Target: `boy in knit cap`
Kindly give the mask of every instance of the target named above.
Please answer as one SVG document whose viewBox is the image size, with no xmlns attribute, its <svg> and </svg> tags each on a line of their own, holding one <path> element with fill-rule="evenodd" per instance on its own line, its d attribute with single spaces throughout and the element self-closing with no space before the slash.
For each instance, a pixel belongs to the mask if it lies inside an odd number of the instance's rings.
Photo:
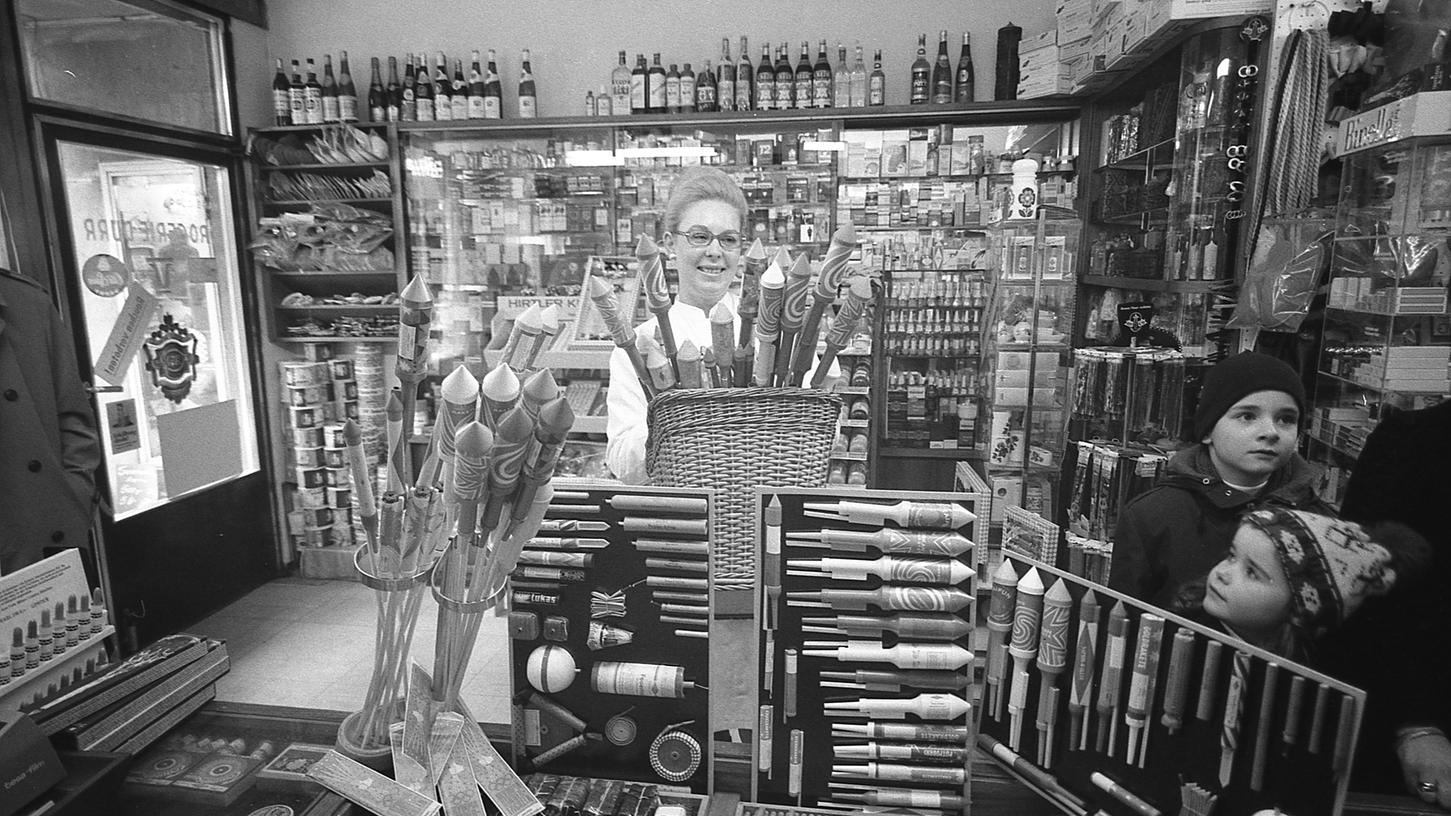
<svg viewBox="0 0 1451 816">
<path fill-rule="evenodd" d="M 1338 628 L 1368 597 L 1388 593 L 1400 574 L 1415 574 L 1428 560 L 1426 541 L 1404 525 L 1388 524 L 1368 530 L 1352 522 L 1278 506 L 1245 513 L 1225 558 L 1209 571 L 1202 611 L 1219 621 L 1226 630 L 1251 644 L 1302 663 L 1312 656 L 1316 640 L 1329 631 Z"/>
<path fill-rule="evenodd" d="M 1318 471 L 1295 452 L 1306 399 L 1303 384 L 1297 373 L 1282 361 L 1264 354 L 1247 351 L 1216 364 L 1206 375 L 1188 439 L 1192 444 L 1173 455 L 1159 483 L 1124 506 L 1113 539 L 1110 587 L 1171 611 L 1191 611 L 1199 607 L 1208 570 L 1225 556 L 1244 512 L 1262 507 L 1275 506 L 1335 515 L 1313 492 Z"/>
</svg>

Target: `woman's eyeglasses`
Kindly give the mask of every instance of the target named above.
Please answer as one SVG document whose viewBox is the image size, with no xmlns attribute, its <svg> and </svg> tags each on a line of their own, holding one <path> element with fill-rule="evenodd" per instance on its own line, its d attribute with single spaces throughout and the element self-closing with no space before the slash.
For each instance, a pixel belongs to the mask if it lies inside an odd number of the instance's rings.
<svg viewBox="0 0 1451 816">
<path fill-rule="evenodd" d="M 729 251 L 737 251 L 742 248 L 744 239 L 738 231 L 730 230 L 720 233 L 714 233 L 703 226 L 694 226 L 683 234 L 689 244 L 696 247 L 707 247 L 713 239 L 718 242 L 722 250 Z"/>
</svg>

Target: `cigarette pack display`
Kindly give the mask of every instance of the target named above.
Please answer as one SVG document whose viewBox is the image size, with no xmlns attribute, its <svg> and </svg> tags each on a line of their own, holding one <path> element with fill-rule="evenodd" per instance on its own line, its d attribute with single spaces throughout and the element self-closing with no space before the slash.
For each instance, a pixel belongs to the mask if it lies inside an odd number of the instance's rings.
<svg viewBox="0 0 1451 816">
<path fill-rule="evenodd" d="M 761 611 L 759 720 L 753 752 L 756 771 L 753 790 L 763 810 L 786 812 L 825 805 L 928 807 L 950 812 L 968 812 L 974 693 L 972 682 L 976 539 L 985 529 L 988 498 L 985 494 L 769 488 L 757 490 L 757 525 L 763 573 L 758 599 Z"/>
<path fill-rule="evenodd" d="M 1344 804 L 1365 693 L 1193 621 L 1146 605 L 1077 576 L 1009 551 L 995 575 L 988 629 L 996 634 L 999 618 L 1011 619 L 1011 629 L 988 639 L 988 692 L 979 711 L 979 745 L 1046 798 L 1084 811 L 1178 813 L 1204 794 L 1217 800 L 1215 812 L 1247 813 L 1278 808 L 1283 813 L 1339 814 Z"/>
<path fill-rule="evenodd" d="M 710 527 L 714 512 L 712 491 L 695 489 L 629 488 L 578 483 L 556 493 L 539 533 L 526 543 L 510 582 L 512 605 L 510 649 L 515 693 L 513 762 L 520 770 L 554 774 L 600 774 L 614 778 L 683 785 L 704 793 L 710 777 L 709 634 L 712 616 Z"/>
</svg>

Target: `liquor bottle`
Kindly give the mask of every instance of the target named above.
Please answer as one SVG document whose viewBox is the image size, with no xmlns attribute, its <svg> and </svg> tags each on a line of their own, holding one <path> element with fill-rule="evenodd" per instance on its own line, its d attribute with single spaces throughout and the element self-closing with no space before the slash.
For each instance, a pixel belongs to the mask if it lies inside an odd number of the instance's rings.
<svg viewBox="0 0 1451 816">
<path fill-rule="evenodd" d="M 769 43 L 762 43 L 760 62 L 756 69 L 754 95 L 754 107 L 758 110 L 771 110 L 776 108 L 776 97 L 775 74 L 772 64 Z"/>
<path fill-rule="evenodd" d="M 846 54 L 846 47 L 838 41 L 838 60 L 834 69 L 832 85 L 832 105 L 836 107 L 848 107 L 850 98 L 850 81 L 851 73 Z"/>
<path fill-rule="evenodd" d="M 707 60 L 704 71 L 696 78 L 694 99 L 696 112 L 714 112 L 718 110 L 718 79 L 712 65 L 711 61 Z"/>
<path fill-rule="evenodd" d="M 617 115 L 631 111 L 632 72 L 627 63 L 627 54 L 623 50 L 618 52 L 618 63 L 614 68 L 611 75 L 610 95 L 612 112 Z"/>
<path fill-rule="evenodd" d="M 666 72 L 661 62 L 660 53 L 656 52 L 653 56 L 653 61 L 647 74 L 646 94 L 647 102 L 647 111 L 651 113 L 663 113 L 667 111 L 666 96 Z"/>
<path fill-rule="evenodd" d="M 340 120 L 344 122 L 354 122 L 358 121 L 357 106 L 357 95 L 356 86 L 351 74 L 348 56 L 346 51 L 340 51 L 340 72 L 338 78 L 337 94 Z"/>
<path fill-rule="evenodd" d="M 337 83 L 335 78 L 330 54 L 324 54 L 324 70 L 321 82 L 321 117 L 323 122 L 335 122 L 340 121 Z"/>
<path fill-rule="evenodd" d="M 814 106 L 814 70 L 809 53 L 809 41 L 803 41 L 800 50 L 800 54 L 794 76 L 794 102 L 793 107 L 797 109 L 806 109 Z"/>
<path fill-rule="evenodd" d="M 730 45 L 729 38 L 722 38 L 722 46 L 721 63 L 717 73 L 715 98 L 717 110 L 728 111 L 735 109 L 736 93 L 736 67 L 730 56 Z"/>
<path fill-rule="evenodd" d="M 592 90 L 587 90 L 584 105 L 584 111 L 583 116 L 592 117 L 597 115 L 595 94 Z"/>
<path fill-rule="evenodd" d="M 913 105 L 926 104 L 929 100 L 930 94 L 931 66 L 926 57 L 925 34 L 920 34 L 916 58 L 911 66 L 910 75 L 909 103 Z"/>
<path fill-rule="evenodd" d="M 400 88 L 400 121 L 413 121 L 417 119 L 415 66 L 412 53 L 406 56 L 405 66 Z"/>
<path fill-rule="evenodd" d="M 680 106 L 680 112 L 690 113 L 695 111 L 695 97 L 697 81 L 696 75 L 692 68 L 691 63 L 685 63 L 679 78 Z"/>
<path fill-rule="evenodd" d="M 775 102 L 775 110 L 789 110 L 795 107 L 795 73 L 790 64 L 789 57 L 789 44 L 783 43 L 778 50 L 775 71 L 776 91 Z"/>
<path fill-rule="evenodd" d="M 970 43 L 970 35 L 964 31 L 960 56 L 955 79 L 955 90 L 954 101 L 960 103 L 971 102 L 975 101 L 975 79 L 972 61 Z"/>
<path fill-rule="evenodd" d="M 420 52 L 417 56 L 417 60 L 415 84 L 415 117 L 417 121 L 433 121 L 435 117 L 435 109 L 434 104 L 435 94 L 434 83 L 428 63 L 428 58 L 424 52 Z"/>
<path fill-rule="evenodd" d="M 666 111 L 670 113 L 680 113 L 680 76 L 676 64 L 671 63 L 665 80 Z"/>
<path fill-rule="evenodd" d="M 293 124 L 290 108 L 290 84 L 283 67 L 283 61 L 279 58 L 275 60 L 276 68 L 272 84 L 272 94 L 275 125 L 284 126 Z"/>
<path fill-rule="evenodd" d="M 943 29 L 940 34 L 938 52 L 932 70 L 932 83 L 931 100 L 932 104 L 949 104 L 953 97 L 953 73 L 948 52 L 947 31 Z"/>
<path fill-rule="evenodd" d="M 454 58 L 454 71 L 452 79 L 450 119 L 460 121 L 469 118 L 470 104 L 470 86 L 465 77 L 461 58 Z"/>
<path fill-rule="evenodd" d="M 628 112 L 634 114 L 646 113 L 649 109 L 647 90 L 647 69 L 645 56 L 641 53 L 637 55 L 636 65 L 631 72 L 631 82 Z"/>
<path fill-rule="evenodd" d="M 472 119 L 480 119 L 485 118 L 485 89 L 484 76 L 482 71 L 479 50 L 473 50 L 468 89 L 467 118 Z"/>
<path fill-rule="evenodd" d="M 397 58 L 390 55 L 388 82 L 386 88 L 387 109 L 386 117 L 387 121 L 400 121 L 402 106 L 402 88 L 398 74 Z"/>
<path fill-rule="evenodd" d="M 748 37 L 742 36 L 740 44 L 740 60 L 736 67 L 735 110 L 742 111 L 751 110 L 754 100 L 754 87 L 755 73 L 749 58 L 748 45 Z"/>
<path fill-rule="evenodd" d="M 812 79 L 812 106 L 816 108 L 832 108 L 833 75 L 832 68 L 827 57 L 826 40 L 822 39 L 819 43 L 818 55 L 813 66 Z"/>
<path fill-rule="evenodd" d="M 389 98 L 381 79 L 380 59 L 374 56 L 371 61 L 371 74 L 368 98 L 370 121 L 377 122 L 388 121 Z"/>
<path fill-rule="evenodd" d="M 867 105 L 872 106 L 885 106 L 885 94 L 886 80 L 882 65 L 881 49 L 876 49 L 874 55 L 874 68 L 868 79 Z"/>
<path fill-rule="evenodd" d="M 484 119 L 502 119 L 502 80 L 498 73 L 496 55 L 494 49 L 488 49 L 487 56 L 484 93 Z"/>
<path fill-rule="evenodd" d="M 448 64 L 446 56 L 443 52 L 438 52 L 437 59 L 437 65 L 433 78 L 434 118 L 439 121 L 447 121 L 453 119 L 453 85 L 448 72 Z"/>
<path fill-rule="evenodd" d="M 304 87 L 303 103 L 304 107 L 304 121 L 308 124 L 322 124 L 322 113 L 321 100 L 322 90 L 317 78 L 315 61 L 309 57 L 307 61 L 307 77 Z"/>
<path fill-rule="evenodd" d="M 532 72 L 529 49 L 522 49 L 520 77 L 518 88 L 519 112 L 520 118 L 537 118 L 537 100 L 535 82 Z"/>
<path fill-rule="evenodd" d="M 858 42 L 855 46 L 855 58 L 851 69 L 850 76 L 849 105 L 854 108 L 865 107 L 867 103 L 867 79 L 868 75 L 863 58 L 863 48 Z"/>
<path fill-rule="evenodd" d="M 592 115 L 604 117 L 608 117 L 613 115 L 613 95 L 611 86 L 602 86 L 599 91 L 595 94 L 595 109 Z"/>
<path fill-rule="evenodd" d="M 289 110 L 291 122 L 296 125 L 308 124 L 304 108 L 304 87 L 299 60 L 293 59 L 291 63 L 291 75 L 289 83 Z"/>
</svg>

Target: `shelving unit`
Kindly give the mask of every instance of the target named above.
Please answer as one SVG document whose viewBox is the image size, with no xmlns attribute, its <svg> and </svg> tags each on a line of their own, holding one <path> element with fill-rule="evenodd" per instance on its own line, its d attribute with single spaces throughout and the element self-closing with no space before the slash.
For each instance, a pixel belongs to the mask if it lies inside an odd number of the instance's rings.
<svg viewBox="0 0 1451 816">
<path fill-rule="evenodd" d="M 1451 321 L 1448 317 L 1448 286 L 1451 282 L 1451 268 L 1440 258 L 1447 232 L 1446 202 L 1451 199 L 1451 138 L 1423 137 L 1373 143 L 1343 156 L 1323 337 L 1315 372 L 1314 400 L 1305 447 L 1307 457 L 1325 467 L 1321 497 L 1338 507 L 1352 468 L 1375 425 L 1390 411 L 1419 409 L 1437 403 L 1451 394 Z M 1417 121 L 1404 122 L 1404 132 L 1416 133 Z"/>
<path fill-rule="evenodd" d="M 1243 177 L 1231 172 L 1231 153 L 1248 135 L 1233 128 L 1239 68 L 1247 63 L 1249 51 L 1237 24 L 1222 21 L 1197 29 L 1154 62 L 1128 75 L 1117 87 L 1096 100 L 1093 131 L 1097 143 L 1093 171 L 1087 174 L 1088 226 L 1082 319 L 1073 335 L 1080 345 L 1104 344 L 1116 339 L 1116 307 L 1120 302 L 1147 301 L 1154 306 L 1152 325 L 1174 335 L 1189 357 L 1207 357 L 1221 350 L 1213 333 L 1214 294 L 1236 278 Z"/>
<path fill-rule="evenodd" d="M 297 293 L 312 299 L 355 294 L 378 297 L 397 294 L 404 281 L 398 255 L 400 229 L 396 129 L 388 124 L 329 125 L 275 127 L 254 132 L 247 145 L 252 162 L 246 168 L 258 218 L 258 237 L 282 233 L 276 244 L 296 248 L 290 257 L 254 250 L 254 257 L 264 279 L 263 298 L 270 308 L 271 337 L 278 343 L 314 344 L 321 342 L 379 342 L 396 336 L 396 308 L 365 304 L 283 304 L 284 298 Z M 339 205 L 378 219 L 377 229 L 387 231 L 376 252 L 356 253 L 356 231 L 348 229 L 345 209 L 336 218 L 320 215 L 315 207 Z M 348 142 L 355 131 L 370 139 L 369 147 L 352 146 L 349 160 L 323 163 L 294 160 L 308 144 Z M 357 157 L 363 149 L 385 152 L 386 160 L 362 160 Z M 333 333 L 341 318 L 348 334 Z M 315 189 L 318 194 L 303 198 L 295 193 Z M 352 196 L 339 194 L 350 191 L 370 194 Z"/>
<path fill-rule="evenodd" d="M 1033 220 L 1001 220 L 990 231 L 993 267 L 987 310 L 983 323 L 984 387 L 980 420 L 985 449 L 987 479 L 994 493 L 994 523 L 1001 521 L 1000 509 L 1013 504 L 1052 520 L 1059 502 L 1058 480 L 1066 447 L 1068 396 L 1069 335 L 1075 322 L 1075 274 L 1081 224 L 1074 211 L 1040 206 Z"/>
</svg>

